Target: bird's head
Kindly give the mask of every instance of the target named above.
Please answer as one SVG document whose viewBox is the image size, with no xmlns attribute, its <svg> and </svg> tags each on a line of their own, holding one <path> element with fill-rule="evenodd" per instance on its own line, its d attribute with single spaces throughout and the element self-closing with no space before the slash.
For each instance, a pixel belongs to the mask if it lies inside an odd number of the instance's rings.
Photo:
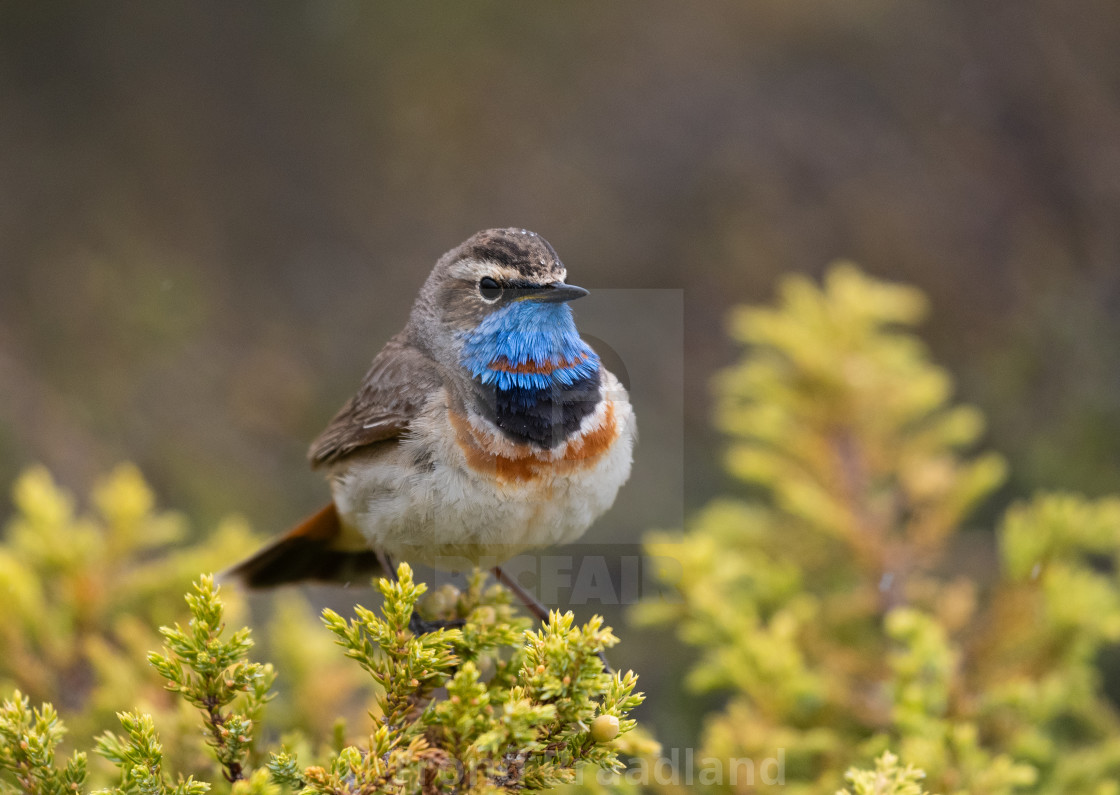
<svg viewBox="0 0 1120 795">
<path fill-rule="evenodd" d="M 476 380 L 502 388 L 547 386 L 556 379 L 567 383 L 598 370 L 598 356 L 579 338 L 568 302 L 588 294 L 585 289 L 565 283 L 567 271 L 552 246 L 542 237 L 525 229 L 507 228 L 481 231 L 441 258 L 430 275 L 413 310 L 412 325 L 418 341 L 446 366 L 465 366 Z"/>
</svg>

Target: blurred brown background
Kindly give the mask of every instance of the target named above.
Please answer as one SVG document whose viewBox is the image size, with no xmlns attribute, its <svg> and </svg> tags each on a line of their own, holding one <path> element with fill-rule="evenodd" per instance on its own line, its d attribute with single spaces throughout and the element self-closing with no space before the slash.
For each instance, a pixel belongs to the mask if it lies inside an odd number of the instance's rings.
<svg viewBox="0 0 1120 795">
<path fill-rule="evenodd" d="M 1046 485 L 1099 493 L 1120 490 L 1120 6 L 1106 0 L 910 3 L 882 0 L 719 2 L 372 4 L 353 2 L 229 4 L 206 0 L 189 4 L 14 2 L 0 4 L 0 484 L 38 460 L 77 490 L 121 459 L 137 461 L 167 504 L 197 516 L 201 533 L 219 516 L 240 511 L 262 532 L 278 531 L 323 500 L 325 487 L 303 464 L 306 445 L 353 390 L 374 352 L 404 321 L 413 295 L 437 256 L 479 228 L 509 224 L 535 229 L 555 244 L 576 282 L 592 288 L 681 288 L 684 296 L 684 501 L 687 509 L 730 487 L 719 471 L 720 438 L 710 430 L 709 376 L 735 356 L 721 323 L 732 303 L 766 301 L 785 272 L 819 273 L 834 258 L 851 258 L 874 274 L 917 284 L 931 296 L 934 314 L 924 331 L 936 358 L 958 375 L 960 396 L 981 406 L 991 421 L 990 445 L 1010 455 L 1014 476 L 1004 500 Z"/>
</svg>

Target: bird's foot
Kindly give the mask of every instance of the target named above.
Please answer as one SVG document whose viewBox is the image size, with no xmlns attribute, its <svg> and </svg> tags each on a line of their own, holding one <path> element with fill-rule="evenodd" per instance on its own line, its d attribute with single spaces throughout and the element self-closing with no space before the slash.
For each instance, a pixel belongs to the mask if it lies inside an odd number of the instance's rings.
<svg viewBox="0 0 1120 795">
<path fill-rule="evenodd" d="M 421 635 L 428 634 L 443 629 L 459 628 L 463 627 L 466 623 L 464 619 L 450 619 L 446 620 L 434 619 L 423 619 L 416 610 L 413 610 L 409 622 L 409 628 L 414 635 Z"/>
<path fill-rule="evenodd" d="M 605 673 L 611 676 L 615 675 L 612 667 L 608 661 L 603 651 L 599 651 L 598 655 L 603 665 L 603 669 Z"/>
</svg>

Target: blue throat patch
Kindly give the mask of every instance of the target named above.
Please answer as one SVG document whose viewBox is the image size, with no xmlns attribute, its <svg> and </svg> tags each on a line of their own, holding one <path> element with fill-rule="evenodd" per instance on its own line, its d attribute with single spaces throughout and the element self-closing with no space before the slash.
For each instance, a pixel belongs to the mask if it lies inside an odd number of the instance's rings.
<svg viewBox="0 0 1120 795">
<path fill-rule="evenodd" d="M 579 427 L 581 419 L 594 410 L 599 400 L 600 358 L 580 337 L 574 323 L 570 306 L 565 303 L 540 303 L 523 299 L 490 313 L 473 331 L 466 334 L 461 360 L 476 381 L 487 388 L 493 402 L 490 409 L 496 424 L 509 436 L 519 441 L 531 441 L 543 447 L 554 446 Z"/>
<path fill-rule="evenodd" d="M 570 306 L 565 303 L 540 303 L 523 299 L 489 314 L 466 338 L 462 356 L 463 363 L 481 383 L 496 386 L 500 389 L 541 389 L 556 385 L 568 386 L 599 371 L 599 358 L 580 337 L 574 323 Z"/>
</svg>

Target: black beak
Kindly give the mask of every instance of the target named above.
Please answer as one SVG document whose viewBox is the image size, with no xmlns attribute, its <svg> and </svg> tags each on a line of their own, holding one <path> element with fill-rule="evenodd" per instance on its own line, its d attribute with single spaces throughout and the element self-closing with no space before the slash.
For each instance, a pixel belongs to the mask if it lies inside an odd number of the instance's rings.
<svg viewBox="0 0 1120 795">
<path fill-rule="evenodd" d="M 588 295 L 589 291 L 584 288 L 559 282 L 552 283 L 524 289 L 524 300 L 553 303 L 568 302 Z"/>
</svg>

